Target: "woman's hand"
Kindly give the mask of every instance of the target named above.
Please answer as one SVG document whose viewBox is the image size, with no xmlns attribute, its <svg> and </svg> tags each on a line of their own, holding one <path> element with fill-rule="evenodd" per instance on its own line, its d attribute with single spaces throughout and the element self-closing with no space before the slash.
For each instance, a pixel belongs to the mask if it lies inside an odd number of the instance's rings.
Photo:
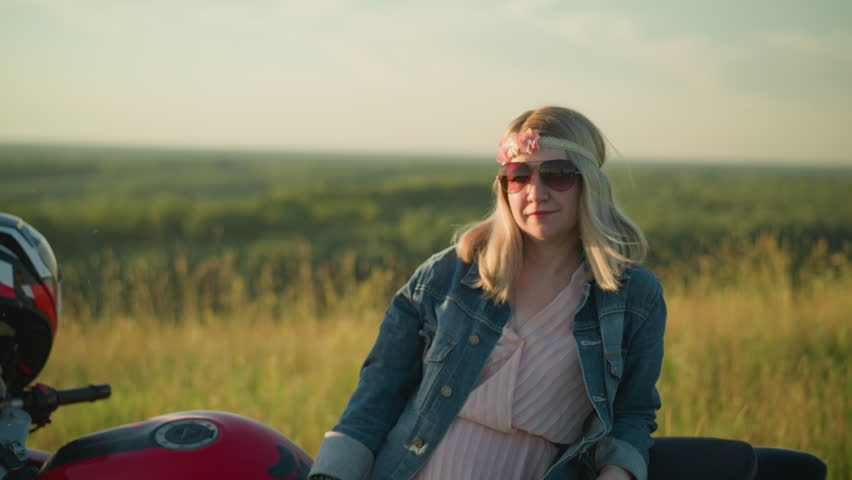
<svg viewBox="0 0 852 480">
<path fill-rule="evenodd" d="M 598 474 L 597 480 L 632 480 L 633 476 L 626 470 L 618 466 L 614 465 L 606 465 Z"/>
</svg>

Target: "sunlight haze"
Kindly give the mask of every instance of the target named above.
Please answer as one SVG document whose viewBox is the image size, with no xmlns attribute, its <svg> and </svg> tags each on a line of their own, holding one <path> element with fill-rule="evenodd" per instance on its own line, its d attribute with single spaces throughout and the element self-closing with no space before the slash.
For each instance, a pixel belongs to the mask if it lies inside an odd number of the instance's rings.
<svg viewBox="0 0 852 480">
<path fill-rule="evenodd" d="M 0 0 L 0 141 L 345 151 L 411 152 L 492 155 L 501 130 L 516 115 L 532 107 L 554 103 L 579 109 L 597 123 L 623 158 L 703 160 L 716 159 L 852 163 L 852 1 L 587 2 L 525 1 L 254 1 Z"/>
</svg>

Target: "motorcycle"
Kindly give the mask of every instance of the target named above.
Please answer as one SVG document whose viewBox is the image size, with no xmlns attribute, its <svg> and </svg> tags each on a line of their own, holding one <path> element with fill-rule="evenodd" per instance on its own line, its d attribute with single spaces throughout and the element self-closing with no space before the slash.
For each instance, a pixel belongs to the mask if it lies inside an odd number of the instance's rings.
<svg viewBox="0 0 852 480">
<path fill-rule="evenodd" d="M 174 480 L 190 478 L 219 479 L 268 479 L 307 480 L 313 461 L 308 454 L 282 434 L 256 421 L 233 413 L 205 410 L 171 413 L 95 432 L 70 441 L 53 453 L 25 447 L 28 435 L 49 423 L 51 414 L 59 407 L 78 403 L 99 401 L 111 397 L 111 385 L 103 384 L 65 390 L 56 390 L 43 384 L 36 384 L 0 401 L 0 480 L 103 480 L 119 478 L 127 480 Z M 742 441 L 700 437 L 657 437 L 650 453 L 648 480 L 666 480 L 688 478 L 695 480 L 727 478 L 731 479 L 766 480 L 770 479 L 823 480 L 827 472 L 826 465 L 816 456 L 800 451 L 769 447 L 754 447 Z"/>
<path fill-rule="evenodd" d="M 66 390 L 57 390 L 42 384 L 36 384 L 15 397 L 0 401 L 0 480 L 103 480 L 119 478 L 129 480 L 173 480 L 191 478 L 220 479 L 269 479 L 306 480 L 313 462 L 310 456 L 281 433 L 252 419 L 222 411 L 190 411 L 167 414 L 85 435 L 62 446 L 54 453 L 24 447 L 28 434 L 49 423 L 51 413 L 61 406 L 110 398 L 111 386 L 104 384 Z M 820 459 L 806 452 L 768 447 L 753 447 L 744 442 L 700 437 L 659 437 L 652 449 L 649 480 L 683 478 L 703 479 L 742 478 L 732 472 L 751 471 L 745 478 L 821 480 L 826 477 L 826 466 Z"/>
<path fill-rule="evenodd" d="M 24 447 L 28 434 L 50 422 L 50 414 L 61 406 L 110 398 L 111 386 L 103 384 L 59 391 L 42 384 L 37 384 L 18 395 L 0 402 L 0 480 L 102 480 L 119 478 L 127 480 L 157 479 L 172 480 L 191 478 L 222 479 L 240 478 L 301 480 L 306 478 L 312 464 L 311 457 L 282 434 L 256 421 L 236 414 L 218 411 L 192 411 L 166 414 L 143 421 L 110 428 L 80 437 L 62 446 L 54 453 Z"/>
<path fill-rule="evenodd" d="M 30 386 L 47 362 L 59 324 L 61 305 L 60 268 L 52 249 L 44 236 L 21 218 L 0 211 L 0 480 L 79 480 L 134 479 L 235 478 L 300 480 L 306 478 L 312 463 L 309 456 L 280 433 L 253 420 L 226 412 L 198 411 L 174 413 L 89 434 L 65 444 L 53 454 L 26 448 L 27 435 L 50 422 L 50 414 L 60 406 L 108 398 L 111 393 L 110 385 L 95 385 L 67 390 L 57 390 L 42 384 Z"/>
</svg>

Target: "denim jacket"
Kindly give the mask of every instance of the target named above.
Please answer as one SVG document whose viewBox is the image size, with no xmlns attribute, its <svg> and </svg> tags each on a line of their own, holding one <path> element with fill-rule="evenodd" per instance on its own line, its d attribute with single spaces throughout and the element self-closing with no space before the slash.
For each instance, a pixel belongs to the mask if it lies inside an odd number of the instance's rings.
<svg viewBox="0 0 852 480">
<path fill-rule="evenodd" d="M 482 290 L 473 286 L 480 277 L 476 265 L 462 262 L 451 247 L 426 261 L 392 299 L 380 327 L 378 337 L 361 370 L 359 383 L 337 425 L 325 436 L 310 474 L 326 474 L 344 480 L 359 480 L 363 478 L 403 480 L 413 478 L 445 434 L 471 392 L 510 315 L 510 306 L 484 299 Z M 566 463 L 581 456 L 585 464 L 597 470 L 608 464 L 618 465 L 632 473 L 636 480 L 646 480 L 649 450 L 660 400 L 655 385 L 661 368 L 666 310 L 659 281 L 645 267 L 633 266 L 619 277 L 621 287 L 613 293 L 599 289 L 593 280 L 586 280 L 584 297 L 574 318 L 573 331 L 577 344 L 584 380 L 594 411 L 586 420 L 581 437 L 574 444 L 560 445 L 560 454 L 543 478 L 550 480 L 564 478 Z"/>
</svg>

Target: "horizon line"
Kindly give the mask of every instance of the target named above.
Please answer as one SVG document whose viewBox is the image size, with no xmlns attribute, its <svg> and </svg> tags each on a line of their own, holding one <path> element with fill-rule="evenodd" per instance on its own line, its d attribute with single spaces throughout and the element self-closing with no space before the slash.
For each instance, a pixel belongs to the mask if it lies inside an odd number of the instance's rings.
<svg viewBox="0 0 852 480">
<path fill-rule="evenodd" d="M 357 157 L 374 156 L 385 158 L 397 156 L 406 158 L 419 157 L 445 158 L 452 157 L 474 160 L 486 159 L 491 155 L 466 152 L 384 150 L 349 150 L 327 149 L 320 150 L 309 148 L 274 146 L 226 146 L 220 145 L 113 142 L 58 140 L 41 141 L 0 138 L 0 149 L 17 148 L 42 149 L 114 150 L 209 154 L 299 155 L 322 156 L 341 154 Z M 845 167 L 852 168 L 852 158 L 818 158 L 814 159 L 794 158 L 773 158 L 762 156 L 722 156 L 714 157 L 699 154 L 676 157 L 669 155 L 653 155 L 645 154 L 629 156 L 619 154 L 607 158 L 607 163 L 623 164 L 627 162 L 635 162 L 643 164 L 679 164 L 683 165 L 698 164 L 707 166 L 716 164 L 724 166 L 768 166 L 815 168 Z"/>
</svg>

